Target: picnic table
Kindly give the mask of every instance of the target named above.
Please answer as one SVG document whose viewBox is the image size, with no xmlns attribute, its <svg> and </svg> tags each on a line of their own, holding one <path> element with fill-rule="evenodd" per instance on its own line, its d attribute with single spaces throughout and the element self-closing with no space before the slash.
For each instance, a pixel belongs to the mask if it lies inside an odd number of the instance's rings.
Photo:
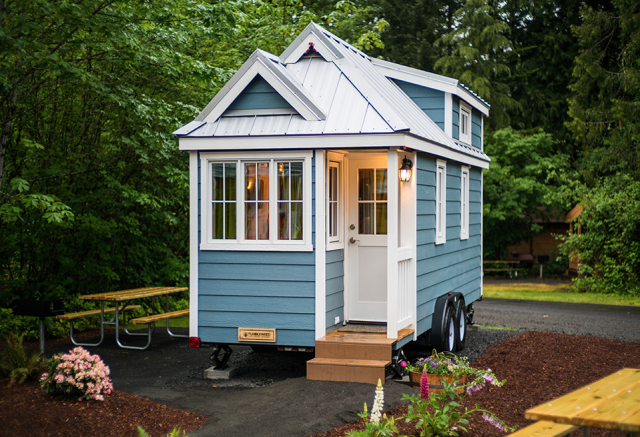
<svg viewBox="0 0 640 437">
<path fill-rule="evenodd" d="M 187 290 L 187 287 L 147 287 L 142 288 L 85 295 L 78 297 L 83 300 L 100 302 L 100 310 L 93 310 L 61 315 L 56 317 L 70 321 L 70 338 L 73 344 L 79 346 L 100 346 L 104 340 L 104 331 L 105 325 L 115 326 L 115 335 L 117 344 L 120 348 L 142 350 L 147 349 L 151 343 L 153 333 L 155 329 L 155 321 L 166 320 L 166 329 L 170 336 L 177 337 L 188 337 L 188 335 L 175 334 L 170 330 L 169 319 L 189 314 L 189 309 L 169 312 L 169 295 Z M 99 314 L 101 334 L 100 339 L 97 343 L 83 343 L 76 341 L 73 335 L 73 321 L 80 318 Z M 140 305 L 131 305 L 133 301 L 150 298 L 153 314 L 129 321 L 136 324 L 147 324 L 147 333 L 130 332 L 127 327 L 126 312 L 140 307 Z M 147 343 L 143 346 L 138 346 L 123 344 L 120 339 L 120 316 L 122 312 L 122 324 L 124 333 L 131 336 L 147 336 Z M 166 309 L 164 313 L 156 313 L 155 298 L 163 296 L 166 300 Z M 115 313 L 110 320 L 105 319 L 105 313 Z M 114 302 L 114 307 L 105 308 L 105 303 Z"/>
<path fill-rule="evenodd" d="M 508 272 L 510 278 L 512 278 L 512 273 L 515 273 L 515 277 L 517 278 L 518 272 L 523 268 L 519 268 L 520 262 L 519 260 L 495 261 L 488 260 L 484 260 L 482 265 L 495 265 L 500 266 L 505 265 L 505 267 L 496 267 L 488 268 L 483 266 L 483 272 Z"/>
<path fill-rule="evenodd" d="M 604 428 L 625 431 L 629 437 L 638 437 L 640 430 L 640 369 L 625 368 L 593 383 L 560 397 L 525 411 L 525 418 L 541 422 L 582 428 L 583 437 L 589 437 L 591 428 Z M 526 435 L 535 435 L 530 433 Z"/>
</svg>

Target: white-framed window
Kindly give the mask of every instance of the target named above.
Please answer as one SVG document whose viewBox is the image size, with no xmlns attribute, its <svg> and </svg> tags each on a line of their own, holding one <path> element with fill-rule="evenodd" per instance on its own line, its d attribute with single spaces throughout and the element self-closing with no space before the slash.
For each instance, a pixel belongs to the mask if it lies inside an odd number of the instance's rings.
<svg viewBox="0 0 640 437">
<path fill-rule="evenodd" d="M 469 167 L 465 166 L 461 166 L 461 195 L 460 200 L 461 228 L 460 239 L 464 240 L 469 238 Z"/>
<path fill-rule="evenodd" d="M 462 142 L 471 145 L 471 108 L 460 102 L 460 109 L 459 132 L 459 140 Z"/>
<path fill-rule="evenodd" d="M 436 162 L 436 237 L 435 244 L 444 244 L 446 241 L 446 162 L 438 159 Z"/>
<path fill-rule="evenodd" d="M 327 248 L 332 249 L 343 248 L 343 191 L 342 156 L 331 153 L 328 154 L 327 178 L 327 192 L 326 197 L 327 203 L 326 207 L 327 223 Z"/>
<path fill-rule="evenodd" d="M 230 153 L 201 152 L 201 250 L 313 251 L 311 238 L 312 232 L 311 152 L 302 151 L 291 152 Z"/>
</svg>

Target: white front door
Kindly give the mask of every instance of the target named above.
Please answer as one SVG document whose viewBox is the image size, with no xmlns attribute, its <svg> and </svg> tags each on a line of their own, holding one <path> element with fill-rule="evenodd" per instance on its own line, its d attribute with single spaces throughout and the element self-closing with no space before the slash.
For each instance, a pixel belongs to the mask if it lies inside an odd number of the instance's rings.
<svg viewBox="0 0 640 437">
<path fill-rule="evenodd" d="M 387 155 L 374 155 L 362 159 L 349 159 L 349 166 L 347 230 L 348 258 L 350 274 L 347 288 L 348 310 L 348 320 L 386 322 L 387 316 L 387 194 Z"/>
</svg>

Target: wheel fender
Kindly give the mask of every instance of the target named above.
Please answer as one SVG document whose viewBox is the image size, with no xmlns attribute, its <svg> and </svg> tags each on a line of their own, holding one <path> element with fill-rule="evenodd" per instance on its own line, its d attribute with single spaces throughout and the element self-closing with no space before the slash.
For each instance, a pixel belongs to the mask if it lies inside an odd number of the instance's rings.
<svg viewBox="0 0 640 437">
<path fill-rule="evenodd" d="M 444 313 L 447 305 L 452 305 L 455 310 L 455 302 L 459 299 L 463 298 L 461 293 L 457 292 L 455 293 L 448 293 L 439 297 L 436 302 L 432 322 L 432 326 L 430 336 L 430 343 L 435 345 L 442 344 L 444 340 L 442 336 L 443 333 L 442 328 Z"/>
</svg>

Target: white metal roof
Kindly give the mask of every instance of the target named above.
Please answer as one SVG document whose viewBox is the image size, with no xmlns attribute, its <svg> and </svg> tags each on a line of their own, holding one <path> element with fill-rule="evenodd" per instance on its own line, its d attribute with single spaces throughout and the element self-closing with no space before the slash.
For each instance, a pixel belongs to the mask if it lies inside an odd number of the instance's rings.
<svg viewBox="0 0 640 437">
<path fill-rule="evenodd" d="M 404 133 L 431 144 L 417 148 L 433 151 L 435 145 L 455 151 L 456 156 L 468 156 L 484 162 L 490 159 L 479 149 L 459 144 L 446 134 L 392 81 L 380 71 L 379 65 L 368 56 L 312 22 L 279 58 L 262 51 L 256 51 L 204 109 L 195 120 L 173 133 L 180 138 L 181 150 L 190 150 L 190 139 L 198 139 L 198 150 L 206 137 L 211 139 L 210 149 L 219 148 L 215 138 L 242 137 L 376 134 Z M 257 110 L 252 114 L 227 110 L 234 100 L 257 75 L 263 77 L 294 109 L 293 113 L 268 113 Z M 310 42 L 314 44 L 315 53 L 307 54 Z M 306 147 L 304 142 L 297 147 Z M 419 145 L 420 141 L 411 141 Z"/>
</svg>

